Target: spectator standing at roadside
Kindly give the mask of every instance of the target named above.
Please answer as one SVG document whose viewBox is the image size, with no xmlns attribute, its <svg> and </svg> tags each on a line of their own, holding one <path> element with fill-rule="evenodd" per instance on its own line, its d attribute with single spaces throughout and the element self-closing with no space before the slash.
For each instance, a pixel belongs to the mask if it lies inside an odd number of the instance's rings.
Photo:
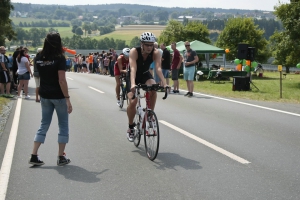
<svg viewBox="0 0 300 200">
<path fill-rule="evenodd" d="M 36 102 L 40 102 L 39 95 L 40 79 L 39 73 L 37 67 L 35 63 L 36 57 L 35 57 L 33 62 L 34 72 L 35 73 L 33 73 L 36 85 L 35 94 L 36 92 Z M 42 48 L 38 48 L 37 51 L 37 56 L 42 50 Z"/>
<path fill-rule="evenodd" d="M 173 51 L 173 55 L 171 67 L 172 73 L 171 72 L 172 76 L 173 84 L 174 86 L 173 93 L 179 93 L 179 86 L 178 73 L 182 62 L 182 58 L 179 52 L 176 48 L 176 43 L 174 42 L 172 42 L 171 47 Z"/>
<path fill-rule="evenodd" d="M 82 73 L 83 71 L 83 66 L 82 62 L 83 62 L 82 54 L 79 54 L 78 57 L 78 64 L 77 71 L 78 73 Z"/>
<path fill-rule="evenodd" d="M 150 73 L 153 74 L 153 77 L 156 83 L 160 83 L 161 81 L 157 74 L 156 75 L 156 71 L 155 62 L 152 62 L 150 66 Z M 160 55 L 161 57 L 163 52 L 162 50 L 158 48 L 158 44 L 156 41 L 154 44 L 154 48 L 159 50 Z"/>
<path fill-rule="evenodd" d="M 106 75 L 108 75 L 108 69 L 110 61 L 109 57 L 110 57 L 109 53 L 108 52 L 105 56 L 103 64 L 104 64 L 104 70 L 103 74 Z"/>
<path fill-rule="evenodd" d="M 187 84 L 188 92 L 183 96 L 192 97 L 193 95 L 194 83 L 193 83 L 195 72 L 195 65 L 198 61 L 199 60 L 197 55 L 195 51 L 190 48 L 190 42 L 186 40 L 185 45 L 186 51 L 184 55 L 184 80 L 186 80 Z"/>
<path fill-rule="evenodd" d="M 99 72 L 98 59 L 99 52 L 97 52 L 94 54 L 93 61 L 93 69 L 92 73 L 98 73 Z"/>
<path fill-rule="evenodd" d="M 78 66 L 78 55 L 75 55 L 73 59 L 73 64 L 74 62 L 73 68 L 74 72 L 77 72 Z"/>
<path fill-rule="evenodd" d="M 66 56 L 66 67 L 67 71 L 71 71 L 70 70 L 72 63 L 70 58 Z"/>
<path fill-rule="evenodd" d="M 93 53 L 89 53 L 88 62 L 88 67 L 89 73 L 92 73 L 93 71 L 93 56 L 94 58 Z"/>
<path fill-rule="evenodd" d="M 12 71 L 13 59 L 12 54 L 9 54 L 8 59 L 9 60 L 8 67 L 10 71 Z"/>
<path fill-rule="evenodd" d="M 103 53 L 101 53 L 102 54 L 99 54 L 98 58 L 99 64 L 99 68 L 98 71 L 99 69 L 99 74 L 102 74 L 103 70 Z"/>
<path fill-rule="evenodd" d="M 166 84 L 169 85 L 169 73 L 171 68 L 170 67 L 170 53 L 168 49 L 166 47 L 164 43 L 163 42 L 160 46 L 163 52 L 162 57 L 162 65 L 161 63 L 162 71 L 163 75 L 166 81 Z M 162 86 L 162 81 L 161 84 Z"/>
<path fill-rule="evenodd" d="M 10 78 L 10 92 L 12 92 L 13 88 L 16 92 L 16 88 L 14 87 L 13 76 L 13 59 L 12 54 L 9 54 L 8 58 L 5 54 L 5 58 L 6 56 L 8 60 L 8 66 Z"/>
<path fill-rule="evenodd" d="M 4 46 L 0 46 L 0 86 L 1 96 L 8 98 L 13 98 L 14 96 L 10 94 L 11 81 L 10 77 L 10 73 L 8 65 L 9 60 L 8 59 L 5 55 L 6 50 Z M 5 89 L 6 91 L 4 93 L 4 86 L 5 84 Z"/>
<path fill-rule="evenodd" d="M 18 70 L 17 60 L 16 60 L 18 55 L 19 55 L 20 50 L 24 47 L 20 46 L 20 48 L 19 46 L 13 54 L 13 83 L 14 87 L 13 85 L 14 89 L 18 90 L 17 89 L 18 81 L 17 69 Z"/>
<path fill-rule="evenodd" d="M 85 73 L 88 71 L 87 68 L 87 61 L 86 63 L 87 57 L 83 55 L 81 60 L 82 66 L 82 72 Z"/>
<path fill-rule="evenodd" d="M 113 78 L 114 76 L 114 67 L 117 57 L 117 55 L 114 49 L 111 49 L 111 61 L 109 66 L 110 72 L 110 74 Z"/>
<path fill-rule="evenodd" d="M 41 144 L 45 142 L 46 135 L 52 120 L 54 110 L 56 111 L 59 129 L 58 138 L 58 149 L 57 166 L 65 165 L 71 162 L 69 158 L 66 157 L 65 150 L 66 145 L 69 141 L 69 115 L 72 111 L 72 106 L 70 100 L 66 78 L 66 61 L 62 47 L 61 39 L 59 34 L 55 32 L 49 32 L 45 39 L 43 49 L 37 57 L 35 61 L 40 75 L 40 86 L 39 93 L 41 97 L 42 118 L 40 127 L 35 135 L 32 153 L 28 164 L 37 165 L 43 165 L 44 163 L 38 156 L 38 150 Z"/>
</svg>

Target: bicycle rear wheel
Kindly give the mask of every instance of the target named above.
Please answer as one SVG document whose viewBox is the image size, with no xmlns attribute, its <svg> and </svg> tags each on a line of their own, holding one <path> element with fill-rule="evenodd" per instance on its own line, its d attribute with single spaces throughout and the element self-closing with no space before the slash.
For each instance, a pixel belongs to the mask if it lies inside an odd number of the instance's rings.
<svg viewBox="0 0 300 200">
<path fill-rule="evenodd" d="M 159 133 L 159 127 L 156 114 L 151 110 L 148 110 L 144 120 L 145 120 L 144 137 L 146 153 L 148 158 L 153 161 L 157 156 L 159 148 L 159 138 L 160 140 Z"/>
<path fill-rule="evenodd" d="M 134 144 L 137 148 L 138 147 L 140 143 L 141 135 L 140 128 L 139 130 L 140 124 L 140 118 L 141 116 L 137 114 L 136 113 L 134 120 L 135 125 L 136 123 L 135 129 Z"/>
<path fill-rule="evenodd" d="M 124 98 L 125 96 L 123 87 L 121 84 L 120 89 L 120 100 L 119 107 L 122 108 L 123 108 L 124 102 Z"/>
</svg>

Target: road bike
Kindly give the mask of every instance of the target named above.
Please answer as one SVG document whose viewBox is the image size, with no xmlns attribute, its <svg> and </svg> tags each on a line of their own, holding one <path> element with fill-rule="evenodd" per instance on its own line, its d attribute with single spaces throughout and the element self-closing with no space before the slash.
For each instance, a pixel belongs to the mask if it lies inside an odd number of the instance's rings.
<svg viewBox="0 0 300 200">
<path fill-rule="evenodd" d="M 165 96 L 162 98 L 164 99 L 168 98 L 167 97 L 168 86 L 166 89 L 158 84 L 149 85 L 140 84 L 136 86 L 136 92 L 133 98 L 138 97 L 137 104 L 137 111 L 134 120 L 135 125 L 136 123 L 135 129 L 134 144 L 137 148 L 140 145 L 141 135 L 144 135 L 144 140 L 146 153 L 148 158 L 152 161 L 156 158 L 158 153 L 160 136 L 159 131 L 159 126 L 158 122 L 157 117 L 154 111 L 150 109 L 150 91 L 155 91 L 165 89 Z M 146 107 L 144 108 L 141 107 L 141 98 L 145 98 L 146 103 Z M 145 92 L 144 96 L 141 96 L 140 89 L 144 90 Z"/>
<path fill-rule="evenodd" d="M 120 81 L 120 100 L 119 107 L 122 108 L 123 108 L 124 102 L 124 100 L 127 100 L 127 106 L 128 104 L 127 92 L 126 87 L 126 76 L 125 74 L 121 74 L 120 79 L 119 77 Z"/>
</svg>

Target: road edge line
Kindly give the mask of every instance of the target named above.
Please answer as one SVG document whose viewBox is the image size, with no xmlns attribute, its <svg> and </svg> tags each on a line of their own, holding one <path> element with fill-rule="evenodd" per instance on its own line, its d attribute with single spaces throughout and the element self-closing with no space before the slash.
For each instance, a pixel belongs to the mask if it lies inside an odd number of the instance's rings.
<svg viewBox="0 0 300 200">
<path fill-rule="evenodd" d="M 10 132 L 9 137 L 6 148 L 1 167 L 0 172 L 0 200 L 5 200 L 6 196 L 7 190 L 10 174 L 12 162 L 13 160 L 14 152 L 16 141 L 18 131 L 20 115 L 21 111 L 22 99 L 18 98 L 13 121 Z"/>
</svg>

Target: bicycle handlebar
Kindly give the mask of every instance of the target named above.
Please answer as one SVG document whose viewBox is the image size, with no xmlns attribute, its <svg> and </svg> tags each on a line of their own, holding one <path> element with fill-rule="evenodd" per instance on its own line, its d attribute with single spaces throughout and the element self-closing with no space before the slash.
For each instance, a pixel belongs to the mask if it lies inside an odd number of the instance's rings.
<svg viewBox="0 0 300 200">
<path fill-rule="evenodd" d="M 156 91 L 160 89 L 165 89 L 165 93 L 164 97 L 161 99 L 165 100 L 167 98 L 168 94 L 168 90 L 170 87 L 168 86 L 165 88 L 164 87 L 159 85 L 159 84 L 148 85 L 144 84 L 139 84 L 134 87 L 137 89 L 143 89 L 145 91 Z M 136 95 L 134 94 L 135 95 L 131 98 L 134 99 L 135 99 Z"/>
</svg>

